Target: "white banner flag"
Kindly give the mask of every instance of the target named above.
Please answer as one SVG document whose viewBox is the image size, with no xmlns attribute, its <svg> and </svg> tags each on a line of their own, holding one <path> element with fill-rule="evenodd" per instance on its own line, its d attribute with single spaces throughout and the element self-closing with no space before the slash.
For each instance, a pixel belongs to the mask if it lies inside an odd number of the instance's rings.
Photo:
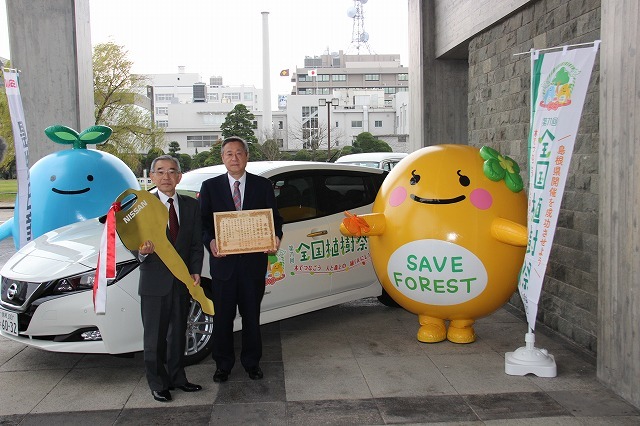
<svg viewBox="0 0 640 426">
<path fill-rule="evenodd" d="M 28 242 L 32 240 L 31 223 L 31 198 L 30 185 L 28 140 L 23 108 L 18 82 L 18 73 L 14 70 L 8 70 L 4 69 L 4 75 L 5 87 L 12 124 L 18 185 L 18 192 L 16 203 L 17 215 L 14 215 L 18 220 L 19 241 L 14 241 L 18 247 L 22 247 Z"/>
<path fill-rule="evenodd" d="M 591 47 L 547 53 L 532 52 L 531 59 L 532 90 L 531 94 L 532 106 L 529 141 L 529 184 L 528 245 L 519 279 L 519 291 L 523 301 L 529 326 L 534 331 L 542 285 L 556 228 L 562 198 L 583 106 L 599 41 Z"/>
</svg>

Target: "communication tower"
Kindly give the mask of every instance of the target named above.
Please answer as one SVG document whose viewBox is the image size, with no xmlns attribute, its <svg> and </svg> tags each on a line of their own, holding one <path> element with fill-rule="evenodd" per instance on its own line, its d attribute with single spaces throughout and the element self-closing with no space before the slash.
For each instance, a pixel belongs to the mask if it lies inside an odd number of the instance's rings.
<svg viewBox="0 0 640 426">
<path fill-rule="evenodd" d="M 369 0 L 353 0 L 353 7 L 350 7 L 347 11 L 347 16 L 353 19 L 352 39 L 350 47 L 348 50 L 355 48 L 357 54 L 360 54 L 360 49 L 365 47 L 369 54 L 371 54 L 371 50 L 368 44 L 369 35 L 365 30 L 363 6 Z"/>
</svg>

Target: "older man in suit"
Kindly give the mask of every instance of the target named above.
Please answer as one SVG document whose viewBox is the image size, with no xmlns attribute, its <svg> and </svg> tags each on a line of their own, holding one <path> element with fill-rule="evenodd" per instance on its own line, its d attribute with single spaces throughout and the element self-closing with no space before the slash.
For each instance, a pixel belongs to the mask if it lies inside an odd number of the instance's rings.
<svg viewBox="0 0 640 426">
<path fill-rule="evenodd" d="M 201 391 L 202 386 L 191 383 L 187 380 L 184 368 L 184 359 L 188 311 L 190 303 L 190 296 L 185 284 L 175 278 L 156 253 L 153 241 L 147 240 L 141 246 L 137 254 L 140 264 L 139 292 L 141 299 L 141 311 L 144 330 L 144 360 L 147 379 L 154 399 L 161 402 L 167 402 L 172 400 L 170 390 L 177 388 L 187 392 Z M 201 223 L 198 202 L 191 197 L 179 195 L 174 191 L 181 178 L 180 164 L 177 159 L 168 155 L 162 155 L 153 161 L 151 167 L 151 179 L 158 189 L 157 196 L 169 211 L 169 221 L 166 231 L 169 240 L 185 263 L 194 281 L 194 285 L 199 285 L 204 251 L 201 239 Z"/>
<path fill-rule="evenodd" d="M 212 279 L 212 298 L 215 308 L 213 339 L 214 343 L 212 356 L 216 363 L 216 370 L 213 378 L 214 382 L 226 382 L 234 365 L 235 357 L 233 335 L 233 325 L 237 308 L 242 318 L 242 349 L 240 359 L 242 365 L 252 380 L 260 379 L 264 376 L 259 364 L 262 354 L 262 344 L 259 324 L 260 306 L 265 290 L 265 278 L 268 260 L 266 252 L 261 252 L 223 256 L 217 252 L 213 222 L 213 213 L 223 211 L 263 209 L 272 208 L 277 246 L 279 247 L 282 236 L 282 219 L 278 212 L 272 184 L 268 179 L 249 173 L 245 169 L 249 158 L 248 143 L 239 137 L 229 137 L 223 141 L 221 150 L 222 160 L 228 173 L 204 181 L 200 193 L 200 202 L 204 245 L 211 252 L 210 267 Z"/>
</svg>

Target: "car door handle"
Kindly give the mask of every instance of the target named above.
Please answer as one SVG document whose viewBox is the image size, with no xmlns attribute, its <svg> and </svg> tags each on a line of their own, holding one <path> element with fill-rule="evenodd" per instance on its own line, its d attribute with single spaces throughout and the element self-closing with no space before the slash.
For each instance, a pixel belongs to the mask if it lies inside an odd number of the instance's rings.
<svg viewBox="0 0 640 426">
<path fill-rule="evenodd" d="M 325 230 L 321 230 L 323 231 L 318 231 L 312 232 L 308 234 L 307 233 L 307 237 L 315 237 L 325 235 L 329 232 Z"/>
</svg>

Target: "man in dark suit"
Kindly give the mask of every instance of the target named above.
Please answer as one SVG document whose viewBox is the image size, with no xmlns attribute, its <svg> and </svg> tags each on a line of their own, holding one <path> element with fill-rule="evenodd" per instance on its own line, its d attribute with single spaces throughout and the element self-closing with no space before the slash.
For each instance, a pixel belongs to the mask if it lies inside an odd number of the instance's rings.
<svg viewBox="0 0 640 426">
<path fill-rule="evenodd" d="M 147 379 L 154 399 L 161 402 L 172 401 L 170 390 L 178 388 L 186 392 L 193 392 L 201 390 L 202 386 L 191 383 L 187 380 L 184 368 L 184 359 L 188 311 L 190 303 L 190 296 L 185 284 L 175 278 L 156 253 L 153 242 L 147 239 L 136 254 L 140 262 L 139 294 L 141 298 L 141 311 L 144 330 L 144 360 Z M 204 251 L 201 239 L 201 225 L 199 205 L 195 199 L 177 194 L 174 190 L 182 177 L 178 160 L 168 155 L 162 155 L 153 161 L 151 167 L 151 178 L 158 190 L 157 195 L 162 203 L 169 209 L 169 221 L 166 232 L 169 240 L 185 263 L 194 281 L 194 285 L 199 285 Z"/>
<path fill-rule="evenodd" d="M 273 212 L 277 250 L 282 236 L 282 219 L 278 212 L 272 184 L 268 179 L 249 173 L 245 171 L 249 155 L 247 142 L 238 137 L 229 137 L 223 141 L 221 150 L 222 160 L 228 173 L 204 181 L 200 193 L 200 202 L 204 245 L 211 252 L 210 267 L 212 279 L 212 298 L 215 308 L 212 356 L 216 363 L 216 370 L 213 378 L 214 382 L 225 382 L 234 366 L 235 358 L 233 335 L 233 325 L 237 308 L 242 318 L 242 349 L 240 359 L 242 365 L 252 380 L 260 379 L 264 376 L 259 364 L 262 354 L 262 344 L 259 324 L 260 306 L 265 290 L 265 278 L 268 260 L 266 252 L 222 256 L 217 252 L 213 222 L 213 213 L 223 211 L 265 209 L 270 208 Z"/>
</svg>

